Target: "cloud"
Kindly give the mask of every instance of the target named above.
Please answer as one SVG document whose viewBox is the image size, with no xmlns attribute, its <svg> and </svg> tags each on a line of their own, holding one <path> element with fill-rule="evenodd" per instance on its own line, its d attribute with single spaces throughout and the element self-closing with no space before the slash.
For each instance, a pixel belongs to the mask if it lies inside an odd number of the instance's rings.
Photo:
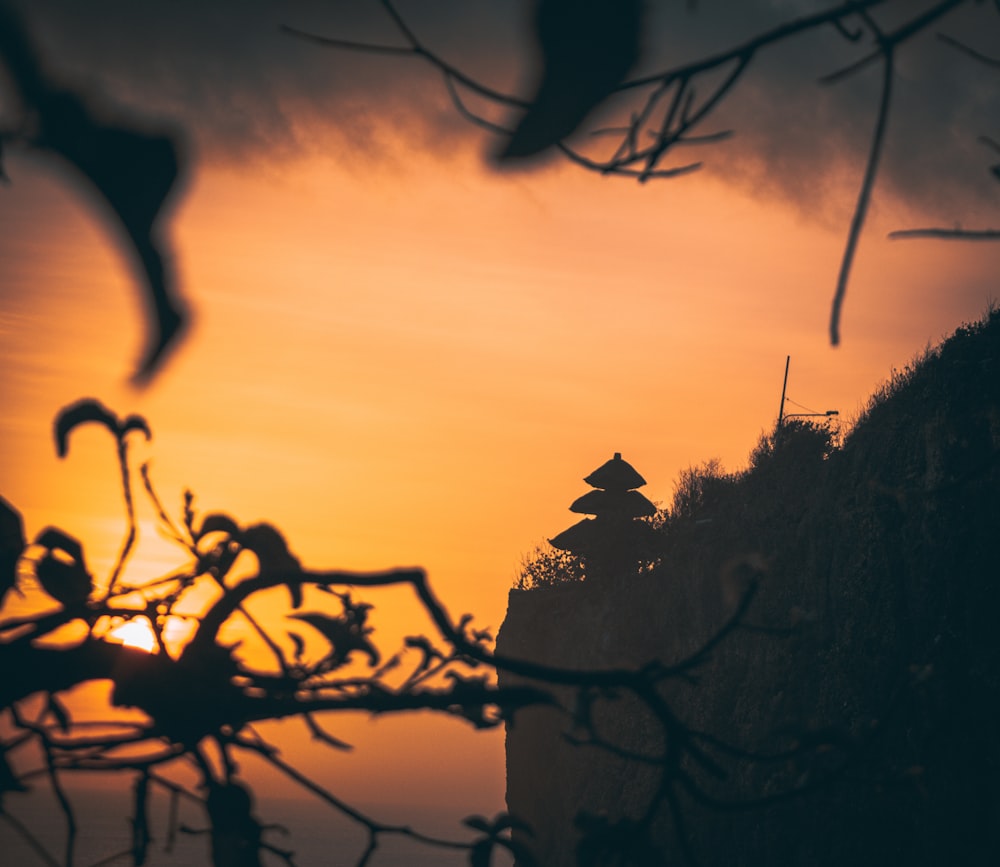
<svg viewBox="0 0 1000 867">
<path fill-rule="evenodd" d="M 875 46 L 867 32 L 854 44 L 830 24 L 757 51 L 745 73 L 699 132 L 733 129 L 734 136 L 726 142 L 676 151 L 674 163 L 703 159 L 707 171 L 758 191 L 761 196 L 780 196 L 814 215 L 829 211 L 842 220 L 844 206 L 852 208 L 870 148 L 880 98 L 883 67 L 879 62 L 833 84 L 823 84 L 821 79 L 869 54 Z M 1000 43 L 1000 16 L 993 7 L 966 5 L 897 48 L 891 107 L 877 190 L 916 210 L 939 215 L 975 215 L 997 202 L 998 187 L 988 168 L 997 161 L 978 139 L 982 134 L 1000 138 L 1000 72 L 970 60 L 937 37 L 946 33 L 984 51 Z M 817 4 L 784 0 L 758 0 L 746 3 L 698 3 L 692 12 L 680 4 L 655 4 L 644 73 L 653 74 L 736 47 L 790 20 L 817 12 Z M 929 2 L 887 3 L 872 13 L 885 32 L 891 32 L 937 4 Z M 726 69 L 696 79 L 697 100 L 703 100 Z M 858 18 L 844 19 L 847 29 L 863 31 Z"/>
<path fill-rule="evenodd" d="M 405 126 L 414 135 L 430 138 L 450 137 L 466 127 L 449 107 L 437 75 L 415 62 L 332 50 L 304 42 L 282 31 L 283 24 L 311 32 L 364 40 L 400 42 L 380 5 L 362 0 L 341 0 L 335 3 L 281 3 L 264 0 L 234 2 L 179 0 L 87 0 L 35 0 L 17 3 L 54 74 L 145 115 L 161 115 L 183 123 L 208 158 L 239 159 L 292 152 L 321 144 L 369 154 Z M 454 4 L 454 20 L 432 15 L 432 30 L 458 42 L 458 31 L 467 29 L 472 10 Z"/>
<path fill-rule="evenodd" d="M 914 209 L 943 217 L 977 212 L 990 203 L 995 205 L 1000 188 L 990 176 L 991 154 L 977 139 L 983 134 L 997 134 L 996 118 L 1000 116 L 1000 75 L 965 58 L 937 38 L 939 32 L 955 34 L 982 45 L 982 31 L 992 25 L 995 37 L 1000 35 L 1000 18 L 994 10 L 979 9 L 980 16 L 956 15 L 899 47 L 896 57 L 890 111 L 877 189 Z M 833 85 L 818 83 L 820 77 L 842 68 L 871 50 L 870 41 L 860 48 L 845 42 L 832 27 L 778 49 L 748 76 L 748 87 L 728 105 L 749 159 L 731 165 L 730 174 L 749 173 L 768 180 L 794 200 L 814 209 L 822 207 L 823 178 L 845 181 L 853 196 L 860 182 L 876 122 L 884 69 L 881 61 Z"/>
<path fill-rule="evenodd" d="M 439 75 L 418 60 L 342 52 L 303 42 L 281 31 L 283 23 L 326 36 L 402 44 L 382 6 L 372 0 L 284 3 L 267 0 L 145 0 L 22 0 L 19 5 L 55 69 L 141 111 L 175 118 L 188 129 L 208 159 L 274 158 L 303 149 L 326 148 L 347 161 L 380 159 L 397 150 L 401 134 L 412 148 L 447 153 L 459 146 L 488 151 L 484 133 L 462 119 L 450 104 Z M 768 196 L 780 196 L 816 213 L 853 197 L 874 128 L 880 77 L 877 65 L 830 87 L 816 80 L 861 56 L 869 48 L 849 43 L 830 25 L 816 32 L 759 52 L 746 75 L 705 125 L 705 132 L 731 127 L 737 134 L 729 141 L 678 153 L 678 160 L 703 159 L 709 171 Z M 997 157 L 977 140 L 984 134 L 1000 139 L 1000 74 L 967 58 L 935 37 L 941 30 L 985 51 L 1000 40 L 1000 18 L 991 4 L 970 4 L 898 50 L 894 97 L 879 189 L 916 208 L 945 215 L 979 212 L 995 201 L 997 186 L 988 170 Z M 400 10 L 423 40 L 453 64 L 491 86 L 515 92 L 530 82 L 534 47 L 524 28 L 531 17 L 527 3 L 490 0 L 400 2 Z M 793 17 L 815 12 L 815 4 L 788 0 L 724 2 L 693 4 L 650 2 L 642 72 L 656 71 L 728 48 Z M 892 3 L 874 13 L 888 31 L 934 4 Z M 698 94 L 709 93 L 708 83 L 699 83 Z M 493 119 L 515 119 L 494 110 Z"/>
</svg>

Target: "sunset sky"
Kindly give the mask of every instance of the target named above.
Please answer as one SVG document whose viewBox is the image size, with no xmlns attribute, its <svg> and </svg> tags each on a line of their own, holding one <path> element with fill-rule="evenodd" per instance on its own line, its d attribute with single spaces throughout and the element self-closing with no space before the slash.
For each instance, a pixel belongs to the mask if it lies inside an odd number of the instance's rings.
<svg viewBox="0 0 1000 867">
<path fill-rule="evenodd" d="M 167 229 L 194 326 L 148 389 L 127 384 L 142 346 L 142 312 L 130 264 L 114 231 L 78 184 L 55 164 L 13 146 L 4 154 L 11 185 L 0 190 L 0 450 L 0 493 L 23 511 L 29 537 L 52 523 L 83 539 L 94 571 L 106 575 L 121 542 L 123 514 L 111 440 L 97 428 L 76 432 L 66 461 L 56 458 L 50 427 L 60 406 L 93 395 L 119 413 L 141 412 L 152 424 L 153 443 L 135 443 L 136 461 L 149 460 L 163 501 L 178 514 L 184 488 L 194 491 L 198 508 L 278 525 L 306 565 L 320 569 L 422 565 L 454 616 L 473 611 L 478 625 L 499 628 L 521 556 L 577 519 L 566 508 L 587 489 L 581 479 L 618 451 L 648 480 L 645 495 L 667 505 L 679 471 L 713 458 L 736 470 L 777 415 L 786 355 L 790 355 L 789 411 L 837 409 L 845 428 L 877 383 L 997 298 L 1000 245 L 886 240 L 892 229 L 933 225 L 996 228 L 998 187 L 988 170 L 998 157 L 975 140 L 997 133 L 998 81 L 929 34 L 900 51 L 900 76 L 881 175 L 846 299 L 840 348 L 830 347 L 826 323 L 877 102 L 877 69 L 831 89 L 814 82 L 858 55 L 833 31 L 764 57 L 707 131 L 735 127 L 735 138 L 698 150 L 703 172 L 644 184 L 591 174 L 556 158 L 529 169 L 496 171 L 486 157 L 496 140 L 457 117 L 435 72 L 412 61 L 342 54 L 281 34 L 282 22 L 330 36 L 399 41 L 377 3 L 145 3 L 44 1 L 23 4 L 26 19 L 59 77 L 184 131 L 192 159 Z M 392 761 L 439 774 L 440 798 L 491 814 L 502 807 L 502 739 L 419 722 L 417 750 L 400 752 L 406 723 L 350 721 L 357 759 L 324 759 L 341 795 L 394 802 Z M 529 53 L 518 3 L 400 3 L 417 32 L 448 59 L 498 88 L 522 87 Z M 732 44 L 816 3 L 761 3 L 696 5 L 694 11 L 655 9 L 644 70 Z M 183 561 L 156 533 L 153 512 L 145 506 L 131 577 L 156 576 Z M 995 46 L 1000 22 L 968 4 L 938 28 Z M 386 601 L 373 619 L 388 647 L 413 629 L 411 608 Z M 889 4 L 888 23 L 910 4 Z"/>
</svg>

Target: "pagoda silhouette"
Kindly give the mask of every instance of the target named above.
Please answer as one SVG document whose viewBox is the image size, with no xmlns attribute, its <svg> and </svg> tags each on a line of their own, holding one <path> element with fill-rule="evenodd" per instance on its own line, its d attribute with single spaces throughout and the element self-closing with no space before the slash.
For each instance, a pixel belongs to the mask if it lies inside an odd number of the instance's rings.
<svg viewBox="0 0 1000 867">
<path fill-rule="evenodd" d="M 646 485 L 645 479 L 617 453 L 583 480 L 594 489 L 574 500 L 569 511 L 591 516 L 580 521 L 549 540 L 550 545 L 583 558 L 587 579 L 592 580 L 637 573 L 641 563 L 650 559 L 655 529 L 639 518 L 655 515 L 656 506 L 636 489 Z"/>
</svg>

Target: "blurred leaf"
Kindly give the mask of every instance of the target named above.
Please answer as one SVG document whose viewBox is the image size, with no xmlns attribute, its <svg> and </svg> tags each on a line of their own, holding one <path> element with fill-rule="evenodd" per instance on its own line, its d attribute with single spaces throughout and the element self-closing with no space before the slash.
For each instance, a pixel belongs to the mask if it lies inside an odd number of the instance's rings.
<svg viewBox="0 0 1000 867">
<path fill-rule="evenodd" d="M 117 417 L 97 400 L 92 398 L 85 398 L 61 409 L 56 419 L 54 430 L 58 456 L 63 459 L 68 452 L 68 436 L 79 425 L 89 422 L 94 422 L 104 425 L 116 440 L 119 434 Z"/>
<path fill-rule="evenodd" d="M 51 527 L 46 527 L 36 536 L 34 544 L 53 550 L 62 551 L 75 562 L 83 562 L 83 551 L 81 543 L 76 538 L 57 528 Z"/>
<path fill-rule="evenodd" d="M 639 58 L 643 5 L 639 0 L 593 0 L 583 3 L 572 0 L 540 0 L 535 5 L 535 34 L 541 54 L 540 76 L 535 85 L 530 105 L 518 122 L 512 135 L 495 157 L 501 163 L 535 156 L 554 146 L 578 129 L 585 120 L 620 84 Z"/>
<path fill-rule="evenodd" d="M 492 822 L 483 816 L 475 815 L 464 818 L 463 824 L 486 835 L 484 839 L 477 840 L 470 848 L 470 864 L 480 867 L 484 865 L 489 865 L 494 848 L 498 846 L 505 848 L 516 856 L 518 867 L 536 867 L 537 863 L 530 851 L 521 843 L 505 836 L 500 836 L 505 830 L 516 829 L 530 835 L 532 830 L 525 822 L 505 812 L 500 812 Z"/>
<path fill-rule="evenodd" d="M 305 649 L 305 644 L 303 638 L 296 633 L 286 631 L 287 635 L 294 645 L 294 657 L 297 662 L 301 660 Z"/>
<path fill-rule="evenodd" d="M 129 414 L 121 423 L 119 431 L 121 437 L 132 431 L 139 431 L 143 433 L 147 441 L 152 439 L 151 431 L 146 419 L 142 416 L 135 414 Z"/>
<path fill-rule="evenodd" d="M 253 552 L 257 558 L 260 574 L 289 573 L 290 580 L 301 571 L 301 566 L 297 558 L 291 554 L 283 534 L 272 525 L 266 522 L 249 526 L 242 534 L 240 540 L 242 545 Z M 300 608 L 303 602 L 303 591 L 300 581 L 289 580 L 286 585 L 289 591 L 293 610 Z"/>
<path fill-rule="evenodd" d="M 200 572 L 209 574 L 221 582 L 226 576 L 238 557 L 241 551 L 240 547 L 234 541 L 228 540 L 217 544 L 206 554 L 199 558 L 198 567 Z"/>
<path fill-rule="evenodd" d="M 5 6 L 0 6 L 0 48 L 11 85 L 34 123 L 19 136 L 41 152 L 60 158 L 89 182 L 111 210 L 126 235 L 144 272 L 151 338 L 135 379 L 147 380 L 162 360 L 165 352 L 185 324 L 184 312 L 174 296 L 173 273 L 160 248 L 155 226 L 179 173 L 178 147 L 171 134 L 145 132 L 122 111 L 108 112 L 105 118 L 90 105 L 85 94 L 55 85 L 17 15 Z"/>
<path fill-rule="evenodd" d="M 528 823 L 514 815 L 507 813 L 500 813 L 495 820 L 493 826 L 495 832 L 500 832 L 508 829 L 517 830 L 529 835 L 533 835 L 532 827 Z"/>
<path fill-rule="evenodd" d="M 370 666 L 374 667 L 380 661 L 380 652 L 367 638 L 372 629 L 364 627 L 364 617 L 357 618 L 352 616 L 354 609 L 350 609 L 342 617 L 333 617 L 317 612 L 311 612 L 290 615 L 290 617 L 300 620 L 312 626 L 321 633 L 330 645 L 330 651 L 324 660 L 330 668 L 336 668 L 344 664 L 354 651 L 361 651 L 368 656 Z"/>
<path fill-rule="evenodd" d="M 8 591 L 16 587 L 17 577 L 17 565 L 26 546 L 22 515 L 5 499 L 0 496 L 0 607 Z"/>
<path fill-rule="evenodd" d="M 462 820 L 462 823 L 468 827 L 488 834 L 492 832 L 492 825 L 485 817 L 478 815 L 471 815 Z"/>
<path fill-rule="evenodd" d="M 297 571 L 301 568 L 299 562 L 289 551 L 287 543 L 283 535 L 272 524 L 260 523 L 251 526 L 244 530 L 239 540 L 244 547 L 250 550 L 256 555 L 259 562 L 261 572 L 270 572 L 292 570 Z"/>
<path fill-rule="evenodd" d="M 26 542 L 23 527 L 23 520 L 19 511 L 15 508 L 4 498 L 0 495 L 0 547 L 4 550 L 16 550 L 20 552 L 25 546 Z"/>
<path fill-rule="evenodd" d="M 61 530 L 51 527 L 41 530 L 34 543 L 48 549 L 45 555 L 35 563 L 35 574 L 43 590 L 66 607 L 75 607 L 84 603 L 93 591 L 93 580 L 87 569 L 81 545 L 78 540 Z M 52 555 L 56 552 L 63 554 L 65 559 Z"/>
<path fill-rule="evenodd" d="M 38 582 L 47 594 L 67 608 L 75 608 L 86 602 L 93 590 L 93 579 L 79 563 L 68 564 L 48 554 L 35 563 L 35 571 Z"/>
<path fill-rule="evenodd" d="M 229 516 L 223 513 L 211 513 L 206 515 L 201 524 L 200 528 L 195 535 L 196 541 L 213 532 L 224 532 L 234 539 L 239 538 L 240 534 L 240 530 L 238 524 Z"/>
<path fill-rule="evenodd" d="M 471 846 L 469 852 L 469 859 L 470 867 L 489 867 L 494 842 L 490 839 L 478 841 Z"/>
</svg>

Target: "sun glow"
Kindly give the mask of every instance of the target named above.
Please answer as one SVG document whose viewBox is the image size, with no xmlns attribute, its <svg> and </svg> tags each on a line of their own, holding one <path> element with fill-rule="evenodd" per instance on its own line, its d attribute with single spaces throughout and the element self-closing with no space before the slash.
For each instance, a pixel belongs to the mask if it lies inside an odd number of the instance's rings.
<svg viewBox="0 0 1000 867">
<path fill-rule="evenodd" d="M 119 640 L 123 646 L 139 649 L 151 654 L 155 651 L 157 644 L 154 632 L 148 619 L 140 616 L 127 621 L 110 632 L 110 637 Z"/>
</svg>

